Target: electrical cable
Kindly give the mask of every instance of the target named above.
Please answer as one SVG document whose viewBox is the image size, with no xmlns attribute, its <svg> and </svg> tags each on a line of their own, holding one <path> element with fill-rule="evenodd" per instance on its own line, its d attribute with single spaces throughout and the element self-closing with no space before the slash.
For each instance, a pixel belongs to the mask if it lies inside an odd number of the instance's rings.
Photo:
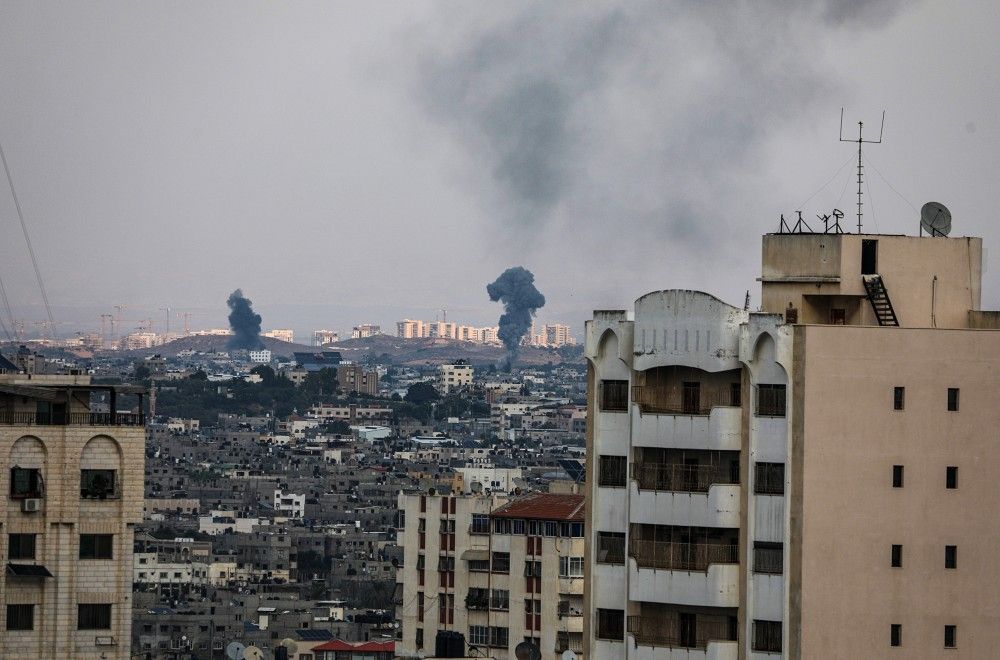
<svg viewBox="0 0 1000 660">
<path fill-rule="evenodd" d="M 2 300 L 4 307 L 11 324 L 11 330 L 16 329 L 15 321 L 11 310 L 2 277 L 0 277 L 0 300 Z M 0 318 L 0 326 L 9 340 L 13 340 L 14 338 L 1 317 Z"/>
<path fill-rule="evenodd" d="M 867 158 L 868 162 L 875 171 L 891 190 L 905 202 L 916 212 L 919 214 L 919 210 L 904 196 L 897 190 L 892 185 L 884 176 L 871 160 L 869 155 Z"/>
<path fill-rule="evenodd" d="M 14 185 L 11 172 L 1 142 L 0 144 L 0 159 L 3 165 L 10 188 L 12 196 L 19 219 L 36 278 L 47 314 L 49 325 L 49 331 L 52 337 L 55 337 L 55 325 L 54 320 L 34 250 L 31 242 L 23 213 Z"/>
<path fill-rule="evenodd" d="M 805 200 L 796 207 L 796 209 L 800 209 L 811 200 L 831 183 L 833 182 L 844 168 L 854 160 L 853 153 L 852 156 L 840 166 L 831 178 L 813 193 Z"/>
</svg>

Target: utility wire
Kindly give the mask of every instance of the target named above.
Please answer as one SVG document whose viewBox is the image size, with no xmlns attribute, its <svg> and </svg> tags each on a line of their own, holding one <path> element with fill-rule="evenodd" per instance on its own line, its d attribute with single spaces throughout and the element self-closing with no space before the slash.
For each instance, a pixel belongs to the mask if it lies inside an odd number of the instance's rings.
<svg viewBox="0 0 1000 660">
<path fill-rule="evenodd" d="M 16 329 L 16 325 L 9 303 L 2 277 L 0 277 L 0 300 L 2 300 L 3 304 L 11 325 L 11 330 Z M 2 317 L 0 317 L 0 326 L 9 339 L 13 340 L 14 338 L 3 321 Z"/>
<path fill-rule="evenodd" d="M 869 181 L 870 177 L 865 177 L 864 182 L 867 190 L 869 202 L 868 203 L 871 209 L 871 214 L 872 220 L 875 226 L 876 233 L 878 233 L 879 229 L 873 197 L 870 190 L 870 185 Z"/>
<path fill-rule="evenodd" d="M 55 337 L 55 325 L 49 302 L 35 254 L 30 239 L 22 209 L 18 198 L 16 192 L 10 169 L 1 144 L 0 145 L 0 159 L 3 165 L 21 226 L 24 237 L 31 260 L 36 278 L 45 307 L 48 319 L 51 336 Z"/>
<path fill-rule="evenodd" d="M 837 170 L 831 178 L 819 188 L 806 199 L 795 208 L 800 209 L 804 206 L 836 179 L 844 168 L 854 160 L 853 153 Z"/>
<path fill-rule="evenodd" d="M 904 196 L 897 190 L 892 185 L 884 176 L 871 160 L 870 157 L 866 156 L 868 162 L 887 186 L 916 212 L 919 214 L 919 210 Z"/>
</svg>

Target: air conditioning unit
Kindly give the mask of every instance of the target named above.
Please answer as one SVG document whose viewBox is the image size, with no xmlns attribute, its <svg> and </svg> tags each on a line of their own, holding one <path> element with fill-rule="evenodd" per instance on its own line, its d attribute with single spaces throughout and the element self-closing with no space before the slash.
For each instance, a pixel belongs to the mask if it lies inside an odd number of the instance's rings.
<svg viewBox="0 0 1000 660">
<path fill-rule="evenodd" d="M 31 498 L 22 500 L 22 511 L 27 513 L 36 512 L 40 511 L 42 506 L 42 502 L 40 498 Z"/>
</svg>

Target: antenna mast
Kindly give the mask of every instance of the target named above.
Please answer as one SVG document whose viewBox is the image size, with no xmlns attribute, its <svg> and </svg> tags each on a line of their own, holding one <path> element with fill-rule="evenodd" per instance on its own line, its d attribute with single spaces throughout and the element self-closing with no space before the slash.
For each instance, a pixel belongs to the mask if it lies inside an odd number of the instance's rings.
<svg viewBox="0 0 1000 660">
<path fill-rule="evenodd" d="M 858 190 L 857 194 L 858 198 L 857 209 L 858 234 L 862 234 L 862 216 L 863 218 L 862 203 L 863 165 L 862 158 L 862 146 L 864 143 L 875 144 L 881 144 L 884 128 L 885 111 L 883 111 L 881 128 L 878 140 L 867 140 L 863 138 L 863 122 L 858 122 L 859 131 L 857 140 L 845 139 L 843 133 L 843 123 L 844 109 L 842 107 L 840 127 L 840 142 L 857 142 L 858 146 L 858 159 L 857 172 Z"/>
</svg>

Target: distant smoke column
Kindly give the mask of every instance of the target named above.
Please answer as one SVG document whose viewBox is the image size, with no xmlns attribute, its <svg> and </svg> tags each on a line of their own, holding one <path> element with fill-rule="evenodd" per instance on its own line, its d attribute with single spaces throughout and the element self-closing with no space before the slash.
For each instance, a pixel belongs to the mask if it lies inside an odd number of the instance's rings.
<svg viewBox="0 0 1000 660">
<path fill-rule="evenodd" d="M 262 347 L 263 343 L 260 338 L 261 323 L 262 317 L 253 311 L 251 301 L 244 297 L 241 289 L 237 289 L 229 296 L 227 303 L 231 311 L 228 318 L 234 336 L 228 341 L 228 347 L 236 349 L 253 349 Z"/>
<path fill-rule="evenodd" d="M 486 286 L 491 301 L 502 301 L 505 310 L 499 320 L 498 335 L 507 350 L 506 367 L 509 371 L 518 357 L 521 340 L 530 328 L 535 311 L 545 305 L 545 298 L 534 286 L 534 275 L 525 268 L 519 266 L 508 269 L 492 283 Z"/>
</svg>

